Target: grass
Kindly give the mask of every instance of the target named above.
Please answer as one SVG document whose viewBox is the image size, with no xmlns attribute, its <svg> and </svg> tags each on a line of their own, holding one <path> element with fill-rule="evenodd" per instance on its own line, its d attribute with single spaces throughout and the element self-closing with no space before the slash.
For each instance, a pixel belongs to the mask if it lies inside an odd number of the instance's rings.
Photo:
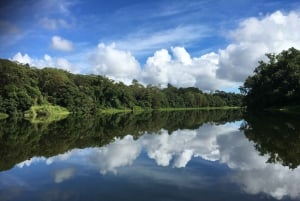
<svg viewBox="0 0 300 201">
<path fill-rule="evenodd" d="M 4 113 L 0 113 L 0 120 L 5 119 L 9 117 L 10 116 Z"/>
<path fill-rule="evenodd" d="M 61 120 L 67 117 L 70 113 L 66 108 L 60 106 L 47 104 L 48 105 L 40 105 L 32 106 L 29 110 L 25 111 L 24 116 L 25 118 L 30 120 L 33 123 L 48 123 Z"/>
</svg>

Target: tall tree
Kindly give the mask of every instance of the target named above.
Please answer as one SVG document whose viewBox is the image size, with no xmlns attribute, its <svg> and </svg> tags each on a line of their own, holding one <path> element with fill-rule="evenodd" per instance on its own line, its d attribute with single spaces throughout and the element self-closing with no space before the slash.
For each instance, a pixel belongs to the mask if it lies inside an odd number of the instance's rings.
<svg viewBox="0 0 300 201">
<path fill-rule="evenodd" d="M 253 76 L 249 76 L 246 80 L 243 86 L 240 88 L 241 92 L 245 94 L 245 103 L 248 107 L 253 108 L 259 108 L 278 107 L 288 105 L 292 105 L 299 104 L 300 98 L 300 51 L 294 48 L 290 48 L 290 49 L 282 51 L 279 55 L 271 54 L 266 54 L 269 62 L 260 61 L 259 66 L 255 68 Z"/>
</svg>

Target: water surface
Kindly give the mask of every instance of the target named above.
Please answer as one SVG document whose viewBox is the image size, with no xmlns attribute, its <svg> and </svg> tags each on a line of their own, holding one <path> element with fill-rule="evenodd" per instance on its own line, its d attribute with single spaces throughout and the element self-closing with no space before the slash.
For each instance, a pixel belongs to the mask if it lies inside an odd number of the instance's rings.
<svg viewBox="0 0 300 201">
<path fill-rule="evenodd" d="M 18 120 L 8 120 L 0 121 L 0 200 L 300 200 L 300 171 L 298 167 L 300 160 L 300 128 L 298 116 L 272 114 L 256 115 L 242 115 L 241 111 L 182 111 L 176 112 L 148 113 L 90 117 L 70 117 L 62 121 L 49 124 L 32 124 L 26 121 Z"/>
</svg>

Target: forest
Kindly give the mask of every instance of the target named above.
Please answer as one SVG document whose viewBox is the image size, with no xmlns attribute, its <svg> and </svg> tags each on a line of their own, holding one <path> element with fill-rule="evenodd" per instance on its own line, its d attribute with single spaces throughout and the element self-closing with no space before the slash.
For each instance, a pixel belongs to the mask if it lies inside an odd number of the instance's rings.
<svg viewBox="0 0 300 201">
<path fill-rule="evenodd" d="M 243 97 L 241 94 L 229 93 L 222 91 L 208 92 L 204 92 L 199 89 L 194 87 L 182 88 L 176 88 L 170 84 L 165 88 L 151 85 L 145 86 L 135 80 L 128 86 L 121 82 L 116 82 L 102 75 L 87 75 L 73 74 L 63 70 L 54 68 L 46 68 L 40 69 L 8 60 L 0 58 L 0 113 L 12 115 L 21 115 L 32 106 L 48 104 L 64 107 L 70 112 L 75 113 L 94 114 L 98 112 L 109 108 L 135 110 L 147 110 L 162 108 L 186 108 L 209 107 L 236 106 L 241 106 Z"/>
<path fill-rule="evenodd" d="M 299 110 L 300 96 L 300 51 L 294 48 L 289 48 L 291 49 L 285 50 L 278 54 L 266 54 L 268 62 L 260 61 L 258 66 L 254 69 L 254 75 L 248 77 L 240 89 L 245 96 L 244 100 L 244 104 L 251 110 L 260 110 L 263 108 L 280 108 L 284 107 L 291 106 L 295 109 Z"/>
</svg>

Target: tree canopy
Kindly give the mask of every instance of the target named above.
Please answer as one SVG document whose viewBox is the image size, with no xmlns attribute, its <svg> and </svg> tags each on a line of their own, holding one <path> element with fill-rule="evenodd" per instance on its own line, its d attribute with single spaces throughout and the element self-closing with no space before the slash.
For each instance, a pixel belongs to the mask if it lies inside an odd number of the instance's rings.
<svg viewBox="0 0 300 201">
<path fill-rule="evenodd" d="M 126 108 L 132 109 L 134 107 L 157 109 L 156 108 L 180 107 L 237 106 L 241 106 L 242 95 L 218 91 L 214 93 L 204 93 L 199 89 L 194 87 L 184 88 L 177 88 L 169 84 L 167 88 L 162 88 L 150 85 L 146 87 L 135 80 L 128 86 L 121 82 L 116 82 L 100 75 L 85 75 L 73 74 L 63 70 L 52 68 L 39 69 L 24 65 L 4 59 L 0 59 L 0 113 L 13 114 L 20 114 L 27 110 L 33 105 L 50 104 L 58 105 L 66 108 L 73 113 L 95 113 L 98 109 L 113 108 L 123 109 Z"/>
<path fill-rule="evenodd" d="M 294 48 L 289 48 L 291 49 L 285 50 L 278 54 L 266 54 L 269 62 L 260 61 L 258 67 L 255 68 L 253 76 L 249 76 L 244 83 L 244 85 L 240 88 L 241 92 L 245 94 L 245 104 L 250 108 L 254 108 L 259 109 L 263 108 L 278 107 L 290 105 L 295 105 L 299 104 L 300 98 L 300 51 Z"/>
</svg>

